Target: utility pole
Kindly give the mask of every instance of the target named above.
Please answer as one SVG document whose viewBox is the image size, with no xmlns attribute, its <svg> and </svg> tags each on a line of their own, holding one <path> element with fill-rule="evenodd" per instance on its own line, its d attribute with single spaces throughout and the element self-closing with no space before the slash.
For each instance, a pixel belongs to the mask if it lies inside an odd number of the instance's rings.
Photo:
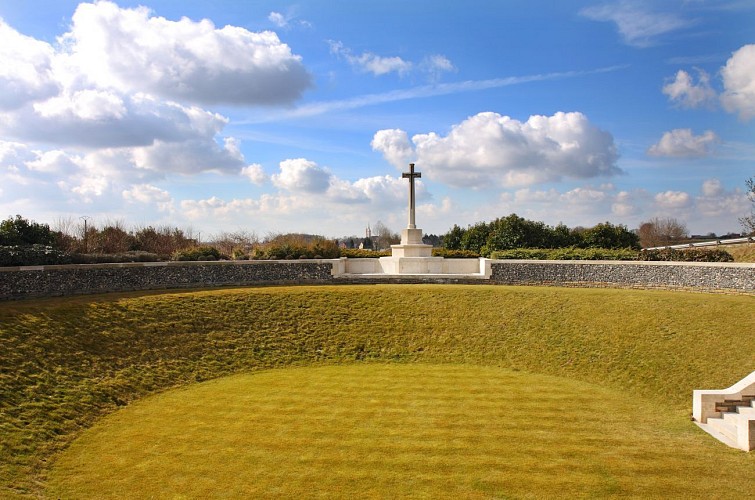
<svg viewBox="0 0 755 500">
<path fill-rule="evenodd" d="M 87 231 L 87 221 L 91 218 L 88 216 L 83 216 L 79 217 L 84 221 L 84 233 L 83 237 L 84 247 L 84 254 L 88 253 L 88 249 L 87 238 L 88 238 Z"/>
</svg>

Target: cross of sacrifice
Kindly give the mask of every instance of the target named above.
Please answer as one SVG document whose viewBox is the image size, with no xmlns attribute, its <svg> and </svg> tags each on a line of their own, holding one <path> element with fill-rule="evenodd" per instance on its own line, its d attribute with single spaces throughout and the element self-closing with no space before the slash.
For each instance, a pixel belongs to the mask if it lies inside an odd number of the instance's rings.
<svg viewBox="0 0 755 500">
<path fill-rule="evenodd" d="M 421 178 L 421 173 L 414 171 L 415 164 L 410 162 L 409 166 L 411 171 L 402 173 L 402 178 L 408 178 L 410 183 L 409 200 L 409 210 L 408 229 L 416 229 L 415 216 L 415 178 Z"/>
</svg>

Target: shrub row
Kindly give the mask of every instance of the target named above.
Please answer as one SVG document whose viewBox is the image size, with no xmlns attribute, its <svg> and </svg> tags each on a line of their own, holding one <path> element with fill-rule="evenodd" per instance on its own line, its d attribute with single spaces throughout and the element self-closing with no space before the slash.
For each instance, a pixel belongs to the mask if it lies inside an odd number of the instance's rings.
<svg viewBox="0 0 755 500">
<path fill-rule="evenodd" d="M 572 248 L 542 249 L 522 248 L 493 252 L 490 258 L 497 259 L 551 260 L 637 260 L 638 255 L 636 250 L 628 249 L 582 248 L 570 247 Z"/>
<path fill-rule="evenodd" d="M 725 250 L 721 249 L 702 249 L 698 248 L 682 249 L 669 249 L 649 250 L 642 250 L 639 255 L 639 260 L 646 261 L 672 261 L 695 262 L 734 262 L 733 256 Z"/>
<path fill-rule="evenodd" d="M 454 250 L 442 248 L 432 248 L 432 255 L 436 257 L 453 258 L 479 258 L 480 254 L 476 252 L 469 250 Z"/>
<path fill-rule="evenodd" d="M 391 250 L 376 251 L 354 248 L 341 248 L 340 251 L 340 257 L 355 258 L 377 258 L 391 255 Z"/>
<path fill-rule="evenodd" d="M 91 264 L 114 263 L 145 262 L 156 262 L 160 260 L 158 254 L 141 251 L 129 251 L 120 253 L 106 254 L 83 254 L 75 253 L 70 255 L 72 264 Z"/>
<path fill-rule="evenodd" d="M 22 266 L 67 264 L 71 262 L 71 257 L 63 252 L 57 250 L 50 246 L 42 245 L 15 245 L 13 246 L 0 246 L 0 266 Z"/>
<path fill-rule="evenodd" d="M 210 246 L 199 246 L 177 251 L 172 255 L 172 260 L 177 261 L 213 261 L 220 260 L 222 256 L 217 248 Z"/>
</svg>

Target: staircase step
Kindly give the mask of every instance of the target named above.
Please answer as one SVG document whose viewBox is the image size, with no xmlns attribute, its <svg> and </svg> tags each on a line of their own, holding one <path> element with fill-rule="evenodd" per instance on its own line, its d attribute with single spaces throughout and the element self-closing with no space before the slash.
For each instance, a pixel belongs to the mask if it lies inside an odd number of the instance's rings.
<svg viewBox="0 0 755 500">
<path fill-rule="evenodd" d="M 722 418 L 708 418 L 707 423 L 712 429 L 719 433 L 723 435 L 731 441 L 735 443 L 737 442 L 737 432 L 736 428 L 734 424 L 725 420 Z"/>
<path fill-rule="evenodd" d="M 726 412 L 728 413 L 723 413 L 721 417 L 724 421 L 736 426 L 738 422 L 744 418 L 747 418 L 742 415 L 742 414 L 734 412 Z"/>
<path fill-rule="evenodd" d="M 755 407 L 751 406 L 739 406 L 738 408 L 737 406 L 737 411 L 739 414 L 748 415 L 755 415 Z"/>
</svg>

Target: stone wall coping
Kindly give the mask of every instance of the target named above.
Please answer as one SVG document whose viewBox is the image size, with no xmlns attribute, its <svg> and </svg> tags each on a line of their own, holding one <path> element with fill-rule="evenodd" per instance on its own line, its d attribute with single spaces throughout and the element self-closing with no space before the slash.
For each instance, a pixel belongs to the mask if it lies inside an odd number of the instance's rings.
<svg viewBox="0 0 755 500">
<path fill-rule="evenodd" d="M 175 267 L 198 266 L 231 266 L 260 265 L 273 263 L 286 264 L 288 265 L 300 263 L 313 263 L 317 264 L 337 262 L 340 259 L 299 259 L 295 260 L 231 260 L 209 261 L 171 261 L 149 262 L 107 263 L 84 264 L 47 265 L 37 266 L 22 266 L 0 267 L 0 272 L 37 271 L 89 269 L 127 268 L 142 267 Z"/>
<path fill-rule="evenodd" d="M 744 268 L 755 268 L 755 263 L 710 262 L 689 262 L 667 261 L 637 261 L 615 260 L 541 260 L 519 259 L 498 259 L 489 261 L 494 264 L 503 264 L 507 263 L 526 264 L 589 265 L 623 265 L 646 266 L 669 266 L 692 267 Z"/>
<path fill-rule="evenodd" d="M 217 266 L 230 265 L 234 266 L 259 265 L 273 263 L 285 264 L 308 263 L 334 263 L 348 259 L 344 257 L 332 259 L 263 260 L 231 260 L 209 261 L 170 261 L 148 262 L 110 263 L 26 266 L 0 267 L 0 272 L 35 271 L 85 269 L 127 268 L 134 267 L 165 267 L 188 266 Z M 484 259 L 493 264 L 520 264 L 593 265 L 619 265 L 642 266 L 671 266 L 694 267 L 742 268 L 755 268 L 755 263 L 707 262 L 648 261 L 600 260 L 544 260 L 522 259 Z M 363 259 L 349 259 L 352 260 L 365 260 Z"/>
</svg>

